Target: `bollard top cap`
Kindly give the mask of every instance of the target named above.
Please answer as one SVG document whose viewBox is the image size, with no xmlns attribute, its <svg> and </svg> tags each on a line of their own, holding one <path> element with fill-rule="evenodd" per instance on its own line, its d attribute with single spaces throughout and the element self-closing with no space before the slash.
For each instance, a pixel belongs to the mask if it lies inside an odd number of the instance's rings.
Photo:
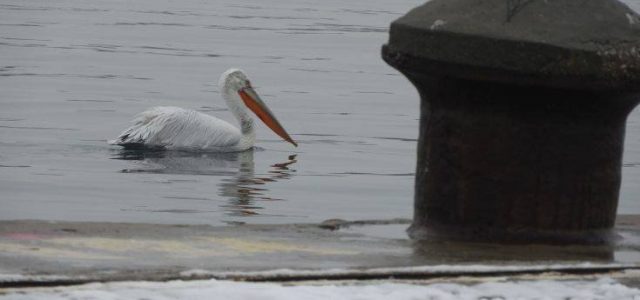
<svg viewBox="0 0 640 300">
<path fill-rule="evenodd" d="M 391 24 L 389 43 L 383 48 L 383 56 L 387 62 L 402 71 L 455 72 L 454 76 L 473 76 L 485 79 L 503 81 L 537 81 L 544 80 L 549 84 L 564 87 L 573 87 L 631 89 L 640 88 L 640 15 L 626 5 L 616 0 L 590 0 L 586 1 L 564 0 L 432 0 L 406 14 Z"/>
</svg>

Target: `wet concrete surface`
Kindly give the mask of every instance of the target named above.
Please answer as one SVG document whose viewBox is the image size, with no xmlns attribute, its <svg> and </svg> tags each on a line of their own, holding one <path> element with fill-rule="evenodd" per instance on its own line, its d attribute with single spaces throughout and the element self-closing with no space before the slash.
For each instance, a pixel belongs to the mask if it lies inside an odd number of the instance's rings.
<svg viewBox="0 0 640 300">
<path fill-rule="evenodd" d="M 619 216 L 616 231 L 620 238 L 615 244 L 606 246 L 508 245 L 450 242 L 417 242 L 408 239 L 405 232 L 411 221 L 406 219 L 355 221 L 331 220 L 318 224 L 212 226 L 74 222 L 0 221 L 0 287 L 61 285 L 100 281 L 192 279 L 217 278 L 258 281 L 285 281 L 331 279 L 375 279 L 396 278 L 417 279 L 464 276 L 512 276 L 553 272 L 574 275 L 629 271 L 640 267 L 640 216 Z"/>
</svg>

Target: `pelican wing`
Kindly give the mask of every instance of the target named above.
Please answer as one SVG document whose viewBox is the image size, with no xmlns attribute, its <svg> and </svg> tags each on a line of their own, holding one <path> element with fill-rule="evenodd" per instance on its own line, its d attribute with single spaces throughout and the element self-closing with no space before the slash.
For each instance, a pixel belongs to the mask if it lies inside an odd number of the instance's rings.
<svg viewBox="0 0 640 300">
<path fill-rule="evenodd" d="M 215 117 L 192 110 L 188 110 L 176 107 L 155 107 L 139 114 L 134 120 L 134 125 L 123 131 L 111 144 L 133 147 L 140 147 L 193 150 L 224 149 L 230 149 L 239 144 L 242 136 L 240 130 L 228 123 Z"/>
</svg>

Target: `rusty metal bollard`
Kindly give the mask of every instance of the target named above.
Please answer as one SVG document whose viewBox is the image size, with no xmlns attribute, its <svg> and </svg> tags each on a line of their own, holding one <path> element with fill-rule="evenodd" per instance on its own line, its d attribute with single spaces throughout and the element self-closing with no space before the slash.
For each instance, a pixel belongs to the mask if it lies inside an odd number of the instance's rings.
<svg viewBox="0 0 640 300">
<path fill-rule="evenodd" d="M 416 239 L 435 238 L 507 242 L 600 243 L 610 241 L 615 220 L 621 177 L 621 164 L 627 114 L 640 102 L 640 16 L 625 5 L 615 0 L 576 1 L 572 0 L 521 1 L 489 0 L 433 0 L 411 11 L 391 24 L 389 43 L 382 48 L 383 59 L 405 75 L 418 89 L 421 99 L 421 116 L 415 184 L 415 213 L 409 236 Z"/>
</svg>

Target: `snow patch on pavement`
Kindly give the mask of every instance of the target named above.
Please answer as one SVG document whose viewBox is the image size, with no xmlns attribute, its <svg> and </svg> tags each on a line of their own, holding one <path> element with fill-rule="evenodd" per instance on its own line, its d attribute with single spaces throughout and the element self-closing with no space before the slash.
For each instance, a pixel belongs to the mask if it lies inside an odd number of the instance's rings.
<svg viewBox="0 0 640 300">
<path fill-rule="evenodd" d="M 125 299 L 159 299 L 163 300 L 178 299 L 279 299 L 283 300 L 294 299 L 322 300 L 327 299 L 360 299 L 383 300 L 423 299 L 446 300 L 460 299 L 464 300 L 479 299 L 639 299 L 640 289 L 628 287 L 610 278 L 602 278 L 597 280 L 585 281 L 562 281 L 554 280 L 491 282 L 470 285 L 442 283 L 423 285 L 399 283 L 350 283 L 319 285 L 285 285 L 273 283 L 253 283 L 211 280 L 196 281 L 144 282 L 96 283 L 73 287 L 65 287 L 41 290 L 31 290 L 15 292 L 0 295 L 0 299 L 31 300 L 49 299 L 54 300 L 81 299 L 106 300 Z"/>
<path fill-rule="evenodd" d="M 343 268 L 312 270 L 278 269 L 262 271 L 236 272 L 217 272 L 197 269 L 180 272 L 180 276 L 185 277 L 241 278 L 279 278 L 312 277 L 323 276 L 327 277 L 368 275 L 373 276 L 391 276 L 401 274 L 407 275 L 430 274 L 436 275 L 441 274 L 469 274 L 508 273 L 547 272 L 559 272 L 573 270 L 586 270 L 599 271 L 629 269 L 639 268 L 640 266 L 635 264 L 606 264 L 581 263 L 577 264 L 526 265 L 433 265 L 409 267 L 372 268 L 368 269 L 345 269 Z"/>
</svg>

